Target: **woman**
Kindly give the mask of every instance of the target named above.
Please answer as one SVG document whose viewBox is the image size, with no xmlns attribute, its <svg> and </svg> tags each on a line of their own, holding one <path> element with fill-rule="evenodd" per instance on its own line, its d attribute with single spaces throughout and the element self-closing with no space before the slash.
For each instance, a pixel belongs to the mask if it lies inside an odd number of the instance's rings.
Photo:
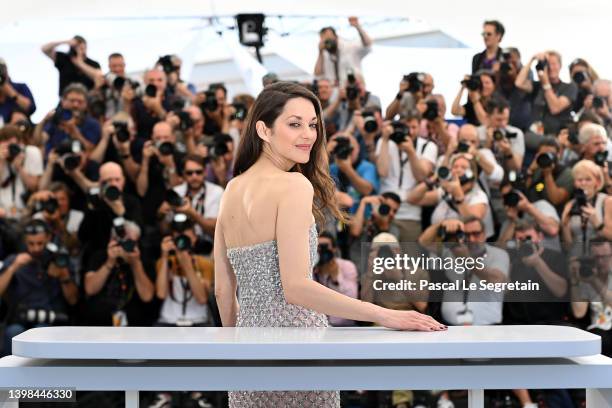
<svg viewBox="0 0 612 408">
<path fill-rule="evenodd" d="M 351 320 L 371 321 L 390 328 L 434 331 L 446 328 L 431 317 L 412 311 L 391 310 L 345 296 L 312 280 L 312 269 L 316 262 L 317 242 L 316 222 L 322 225 L 325 210 L 330 209 L 334 216 L 345 221 L 334 200 L 334 184 L 329 174 L 325 139 L 320 105 L 316 97 L 301 85 L 279 82 L 264 88 L 249 113 L 236 158 L 233 179 L 229 182 L 222 198 L 215 231 L 214 253 L 215 267 L 215 293 L 223 326 L 278 327 L 328 327 L 327 314 Z M 229 392 L 229 407 L 256 406 L 303 406 L 305 400 L 315 407 L 339 407 L 339 391 L 265 392 Z M 239 298 L 235 295 L 240 285 Z"/>
<path fill-rule="evenodd" d="M 487 113 L 485 108 L 488 102 L 496 91 L 494 75 L 492 72 L 482 70 L 471 76 L 466 76 L 461 83 L 461 87 L 453 102 L 451 113 L 456 116 L 460 116 L 464 118 L 466 122 L 475 126 L 488 125 Z M 466 88 L 468 89 L 468 98 L 466 104 L 460 105 L 461 99 Z M 470 82 L 478 83 L 477 87 L 471 87 Z"/>
<path fill-rule="evenodd" d="M 574 256 L 582 255 L 584 250 L 589 250 L 588 245 L 593 238 L 600 236 L 608 240 L 612 240 L 612 200 L 604 193 L 600 191 L 603 187 L 604 177 L 601 167 L 589 160 L 582 160 L 575 164 L 572 170 L 575 190 L 574 197 L 578 197 L 571 200 L 564 207 L 561 220 L 564 245 Z M 584 192 L 586 205 L 581 206 L 579 201 L 583 200 L 579 191 Z"/>
<path fill-rule="evenodd" d="M 429 180 L 421 183 L 411 191 L 407 198 L 408 202 L 414 205 L 425 206 L 436 206 L 431 218 L 431 224 L 439 223 L 445 219 L 458 219 L 463 217 L 474 216 L 484 221 L 486 237 L 491 238 L 494 234 L 494 225 L 489 200 L 486 194 L 479 186 L 477 180 L 477 167 L 473 155 L 466 153 L 459 153 L 450 158 L 450 169 L 441 167 L 437 170 L 438 178 L 442 172 L 451 171 L 447 179 L 433 182 Z M 440 185 L 435 188 L 436 183 Z"/>
</svg>

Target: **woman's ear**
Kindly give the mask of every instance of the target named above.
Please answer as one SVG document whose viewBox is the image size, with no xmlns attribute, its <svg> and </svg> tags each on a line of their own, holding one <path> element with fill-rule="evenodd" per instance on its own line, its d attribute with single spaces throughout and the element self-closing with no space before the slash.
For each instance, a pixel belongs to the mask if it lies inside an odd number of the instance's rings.
<svg viewBox="0 0 612 408">
<path fill-rule="evenodd" d="M 270 142 L 271 131 L 262 120 L 256 122 L 256 129 L 258 136 L 262 139 L 267 142 Z"/>
</svg>

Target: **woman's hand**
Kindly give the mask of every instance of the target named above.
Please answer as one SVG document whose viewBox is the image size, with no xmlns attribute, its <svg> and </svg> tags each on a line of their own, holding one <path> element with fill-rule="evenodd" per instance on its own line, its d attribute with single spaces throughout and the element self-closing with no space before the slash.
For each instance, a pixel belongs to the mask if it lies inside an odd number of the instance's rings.
<svg viewBox="0 0 612 408">
<path fill-rule="evenodd" d="M 447 329 L 448 327 L 438 322 L 430 316 L 414 311 L 404 311 L 389 309 L 383 309 L 380 318 L 376 323 L 387 328 L 403 330 L 426 331 L 442 331 Z"/>
</svg>

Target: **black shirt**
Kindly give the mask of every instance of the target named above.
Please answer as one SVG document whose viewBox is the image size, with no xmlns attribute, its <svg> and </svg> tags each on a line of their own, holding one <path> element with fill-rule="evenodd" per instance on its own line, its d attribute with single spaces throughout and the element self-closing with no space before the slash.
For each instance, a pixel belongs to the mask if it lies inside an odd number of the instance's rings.
<svg viewBox="0 0 612 408">
<path fill-rule="evenodd" d="M 565 294 L 559 298 L 554 295 L 535 268 L 525 265 L 516 253 L 511 253 L 512 264 L 510 272 L 510 281 L 528 282 L 528 280 L 539 284 L 540 290 L 536 292 L 507 292 L 505 297 L 503 317 L 505 324 L 553 324 L 567 321 L 569 314 L 569 298 L 568 263 L 563 255 L 558 252 L 545 248 L 541 256 L 543 260 L 553 272 L 562 278 L 567 282 L 567 289 Z M 518 295 L 522 301 L 527 298 L 533 301 L 527 302 L 523 301 L 517 302 L 512 300 L 519 300 Z"/>
<path fill-rule="evenodd" d="M 555 84 L 551 84 L 552 89 L 557 96 L 566 96 L 570 102 L 568 107 L 558 114 L 553 115 L 550 111 L 544 95 L 544 90 L 541 86 L 541 82 L 537 81 L 533 83 L 533 90 L 531 94 L 533 101 L 532 118 L 534 122 L 541 121 L 544 128 L 544 134 L 557 136 L 561 128 L 567 123 L 572 122 L 571 112 L 578 93 L 578 89 L 574 83 L 559 82 Z"/>
<path fill-rule="evenodd" d="M 74 65 L 69 55 L 62 52 L 55 52 L 55 66 L 59 72 L 59 95 L 61 95 L 64 89 L 71 83 L 81 83 L 88 89 L 92 89 L 94 86 L 94 81 L 91 79 Z M 90 58 L 86 57 L 84 61 L 88 65 L 94 68 L 100 69 L 100 64 Z"/>
<path fill-rule="evenodd" d="M 150 326 L 157 318 L 156 302 L 145 303 L 140 299 L 135 285 L 134 274 L 129 264 L 119 259 L 113 268 L 100 292 L 90 297 L 83 297 L 81 312 L 81 324 L 99 326 L 112 326 L 112 314 L 121 309 L 126 313 L 129 326 Z M 107 249 L 94 251 L 89 258 L 84 259 L 84 265 L 82 281 L 85 273 L 98 270 L 107 260 Z M 151 280 L 155 282 L 154 272 L 145 268 L 145 271 Z"/>
</svg>

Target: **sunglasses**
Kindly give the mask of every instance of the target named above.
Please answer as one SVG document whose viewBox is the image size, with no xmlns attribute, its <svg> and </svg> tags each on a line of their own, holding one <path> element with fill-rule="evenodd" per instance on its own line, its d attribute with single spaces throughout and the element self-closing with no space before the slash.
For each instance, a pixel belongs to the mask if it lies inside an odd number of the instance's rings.
<svg viewBox="0 0 612 408">
<path fill-rule="evenodd" d="M 483 230 L 478 230 L 480 231 L 464 232 L 464 235 L 467 237 L 473 236 L 471 237 L 476 237 L 480 236 L 483 232 Z"/>
<path fill-rule="evenodd" d="M 186 176 L 191 176 L 195 174 L 198 175 L 202 175 L 204 174 L 204 170 L 202 169 L 198 169 L 200 170 L 185 170 L 184 172 Z"/>
<path fill-rule="evenodd" d="M 490 37 L 494 35 L 494 33 L 488 32 L 483 32 L 480 34 L 484 37 Z"/>
</svg>

